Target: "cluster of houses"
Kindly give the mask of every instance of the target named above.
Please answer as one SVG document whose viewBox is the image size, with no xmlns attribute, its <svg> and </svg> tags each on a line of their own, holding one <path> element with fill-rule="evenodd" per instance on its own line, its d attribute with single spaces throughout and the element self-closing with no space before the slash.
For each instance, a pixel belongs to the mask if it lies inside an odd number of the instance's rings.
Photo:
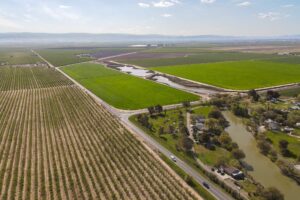
<svg viewBox="0 0 300 200">
<path fill-rule="evenodd" d="M 196 116 L 194 117 L 195 123 L 193 126 L 193 130 L 195 134 L 195 132 L 198 133 L 203 133 L 205 129 L 205 117 L 201 116 Z"/>
<path fill-rule="evenodd" d="M 281 131 L 286 133 L 290 133 L 294 131 L 294 128 L 288 127 L 289 126 L 283 127 L 281 127 L 281 124 L 271 119 L 267 119 L 264 124 L 265 124 L 265 126 L 268 130 L 275 131 Z M 300 123 L 297 123 L 296 126 L 299 127 L 300 127 Z"/>
<path fill-rule="evenodd" d="M 217 172 L 223 175 L 224 174 L 226 174 L 230 176 L 234 179 L 237 180 L 243 180 L 245 177 L 244 173 L 238 169 L 230 166 L 220 166 L 222 167 L 218 168 Z M 200 135 L 202 134 L 207 130 L 205 126 L 205 122 L 206 120 L 204 116 L 199 115 L 194 117 L 194 122 L 195 122 L 193 126 L 192 125 L 194 138 L 197 138 L 194 136 L 198 135 Z"/>
<path fill-rule="evenodd" d="M 284 127 L 281 126 L 283 125 L 271 119 L 266 119 L 264 123 L 265 128 L 272 131 L 281 131 L 287 133 L 292 133 L 294 130 L 294 128 L 286 126 Z M 300 102 L 295 102 L 290 106 L 288 110 L 280 110 L 283 112 L 287 113 L 291 111 L 295 111 L 300 110 Z M 296 129 L 297 128 L 300 128 L 300 122 L 299 122 L 295 124 Z"/>
</svg>

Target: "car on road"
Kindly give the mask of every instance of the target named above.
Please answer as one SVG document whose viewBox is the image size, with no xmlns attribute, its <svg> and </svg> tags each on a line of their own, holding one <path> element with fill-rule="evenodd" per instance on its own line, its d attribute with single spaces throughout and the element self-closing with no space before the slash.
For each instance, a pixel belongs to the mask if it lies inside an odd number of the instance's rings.
<svg viewBox="0 0 300 200">
<path fill-rule="evenodd" d="M 175 162 L 177 161 L 176 157 L 174 155 L 170 155 L 171 160 Z"/>
<path fill-rule="evenodd" d="M 210 189 L 210 187 L 208 183 L 204 182 L 203 181 L 203 186 L 207 188 L 208 189 Z"/>
</svg>

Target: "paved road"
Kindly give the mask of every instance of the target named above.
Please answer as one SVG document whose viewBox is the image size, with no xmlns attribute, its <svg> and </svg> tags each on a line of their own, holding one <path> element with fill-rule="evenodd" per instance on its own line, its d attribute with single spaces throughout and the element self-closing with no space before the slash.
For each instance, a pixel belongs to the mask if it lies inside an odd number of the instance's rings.
<svg viewBox="0 0 300 200">
<path fill-rule="evenodd" d="M 142 137 L 145 142 L 152 148 L 158 150 L 166 156 L 169 157 L 172 153 L 161 145 L 142 130 L 134 125 L 129 121 L 129 117 L 134 114 L 142 113 L 146 111 L 145 109 L 134 111 L 125 111 L 117 109 L 111 106 L 87 89 L 80 84 L 75 80 L 69 76 L 59 69 L 54 67 L 54 66 L 36 52 L 32 50 L 32 51 L 43 60 L 51 67 L 53 67 L 64 75 L 71 80 L 81 89 L 92 97 L 100 104 L 106 108 L 115 116 L 120 119 L 123 124 L 135 134 L 137 134 Z M 204 188 L 219 200 L 233 200 L 233 198 L 219 188 L 212 184 L 211 181 L 199 173 L 183 161 L 178 158 L 175 164 L 185 171 L 188 174 L 193 177 L 196 181 L 202 185 L 204 181 L 205 182 L 210 183 L 210 189 Z M 176 104 L 178 105 L 173 105 L 165 106 L 164 109 L 171 109 L 180 106 L 180 104 Z"/>
<path fill-rule="evenodd" d="M 221 200 L 232 200 L 233 198 L 226 193 L 222 191 L 217 187 L 212 184 L 210 180 L 209 180 L 205 177 L 201 175 L 195 170 L 183 161 L 181 159 L 177 158 L 177 160 L 175 164 L 185 171 L 188 174 L 193 177 L 196 181 L 202 185 L 204 181 L 205 182 L 210 183 L 210 189 L 205 189 L 218 199 Z M 127 128 L 129 128 L 135 133 L 139 134 L 144 140 L 147 143 L 153 148 L 153 147 L 158 150 L 166 156 L 169 157 L 172 153 L 161 145 L 142 130 L 131 123 L 128 118 L 130 116 L 123 115 L 122 116 L 121 120 L 126 124 Z"/>
</svg>

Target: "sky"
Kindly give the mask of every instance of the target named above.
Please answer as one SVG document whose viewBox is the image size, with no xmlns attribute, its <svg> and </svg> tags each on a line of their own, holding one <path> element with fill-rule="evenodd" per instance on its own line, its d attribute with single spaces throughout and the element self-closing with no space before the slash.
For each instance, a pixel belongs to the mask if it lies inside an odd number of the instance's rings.
<svg viewBox="0 0 300 200">
<path fill-rule="evenodd" d="M 118 33 L 141 34 L 187 35 L 221 35 L 244 36 L 260 36 L 291 35 L 300 34 L 300 0 L 0 0 L 0 32 L 28 32 L 51 33 L 71 33 L 75 32 L 84 33 Z"/>
</svg>

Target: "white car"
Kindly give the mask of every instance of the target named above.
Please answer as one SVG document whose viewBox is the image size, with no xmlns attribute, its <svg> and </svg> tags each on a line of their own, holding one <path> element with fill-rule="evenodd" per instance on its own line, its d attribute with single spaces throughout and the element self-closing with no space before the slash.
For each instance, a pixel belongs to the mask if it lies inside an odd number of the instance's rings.
<svg viewBox="0 0 300 200">
<path fill-rule="evenodd" d="M 175 162 L 177 161 L 176 157 L 174 155 L 170 155 L 171 160 Z"/>
</svg>

